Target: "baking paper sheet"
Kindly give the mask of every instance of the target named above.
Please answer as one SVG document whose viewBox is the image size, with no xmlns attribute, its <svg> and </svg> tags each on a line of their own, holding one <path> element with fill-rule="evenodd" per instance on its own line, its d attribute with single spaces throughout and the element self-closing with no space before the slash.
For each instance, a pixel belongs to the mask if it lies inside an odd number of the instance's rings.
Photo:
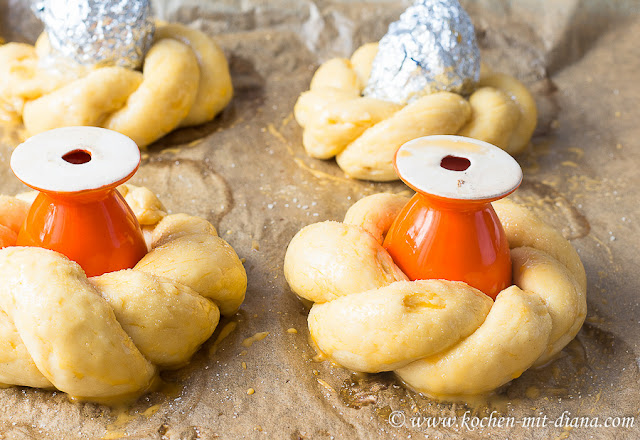
<svg viewBox="0 0 640 440">
<path fill-rule="evenodd" d="M 401 183 L 372 183 L 348 180 L 334 162 L 309 159 L 301 146 L 301 130 L 292 117 L 292 107 L 320 63 L 333 56 L 349 56 L 361 43 L 378 40 L 409 3 L 405 1 L 220 0 L 211 2 L 168 0 L 154 3 L 158 17 L 190 24 L 216 37 L 229 58 L 236 93 L 231 105 L 212 123 L 172 133 L 151 147 L 132 183 L 152 187 L 172 212 L 186 212 L 207 217 L 246 260 L 249 283 L 247 298 L 238 315 L 224 322 L 186 368 L 165 374 L 166 388 L 143 398 L 132 406 L 111 409 L 100 405 L 70 403 L 65 394 L 16 387 L 0 390 L 0 438 L 66 439 L 87 438 L 185 439 L 456 438 L 473 439 L 627 439 L 640 437 L 640 305 L 640 272 L 638 191 L 640 159 L 640 7 L 637 1 L 534 1 L 480 0 L 463 2 L 476 26 L 483 59 L 494 69 L 516 75 L 533 90 L 541 113 L 532 148 L 517 158 L 525 171 L 525 182 L 515 196 L 564 232 L 577 248 L 588 272 L 588 318 L 582 330 L 557 361 L 544 368 L 528 371 L 491 398 L 463 404 L 439 404 L 402 387 L 392 374 L 356 375 L 318 360 L 308 342 L 307 309 L 290 291 L 283 276 L 283 259 L 288 242 L 300 228 L 315 221 L 341 220 L 347 208 L 362 196 L 384 191 L 407 191 Z M 0 0 L 0 34 L 5 40 L 34 41 L 41 29 L 25 2 Z M 19 138 L 14 128 L 0 126 L 0 193 L 11 194 L 23 190 L 9 169 L 9 157 Z M 567 417 L 636 417 L 633 428 L 572 428 L 560 419 L 566 410 Z M 514 427 L 473 427 L 463 416 L 488 416 L 495 410 L 494 416 L 515 417 Z M 456 417 L 452 427 L 426 427 L 427 417 Z M 523 427 L 523 417 L 546 416 L 547 425 Z M 407 426 L 393 427 L 393 411 L 403 413 Z M 260 332 L 269 332 L 263 340 L 242 342 Z"/>
</svg>

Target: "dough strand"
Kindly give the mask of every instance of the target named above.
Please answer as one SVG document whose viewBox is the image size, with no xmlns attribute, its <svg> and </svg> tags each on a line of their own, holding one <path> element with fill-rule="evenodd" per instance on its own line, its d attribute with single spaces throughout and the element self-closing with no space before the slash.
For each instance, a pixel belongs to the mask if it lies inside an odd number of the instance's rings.
<svg viewBox="0 0 640 440">
<path fill-rule="evenodd" d="M 201 31 L 178 24 L 158 24 L 153 43 L 145 58 L 142 72 L 120 67 L 83 66 L 53 56 L 47 36 L 43 33 L 38 39 L 35 46 L 21 43 L 10 43 L 0 46 L 0 120 L 22 120 L 29 136 L 58 127 L 85 125 L 103 127 L 118 131 L 130 137 L 142 148 L 177 128 L 202 124 L 211 120 L 231 101 L 233 90 L 228 64 L 223 52 L 215 41 Z"/>
<path fill-rule="evenodd" d="M 246 273 L 236 253 L 206 220 L 184 214 L 167 215 L 161 202 L 146 188 L 125 184 L 119 188 L 144 228 L 150 250 L 134 268 L 88 278 L 78 264 L 54 251 L 33 247 L 15 247 L 15 240 L 0 241 L 0 263 L 0 276 L 4 280 L 0 287 L 0 383 L 45 388 L 56 388 L 77 398 L 108 403 L 119 398 L 143 393 L 152 383 L 159 369 L 181 367 L 214 332 L 221 314 L 232 315 L 244 300 L 247 283 Z M 28 193 L 17 197 L 0 196 L 0 240 L 4 240 L 3 230 L 16 234 L 27 215 L 32 195 Z"/>
<path fill-rule="evenodd" d="M 489 392 L 518 377 L 529 368 L 549 361 L 576 336 L 586 317 L 586 278 L 583 266 L 574 248 L 556 231 L 524 207 L 507 200 L 494 201 L 494 207 L 505 230 L 511 250 L 514 284 L 500 292 L 494 302 L 486 295 L 464 283 L 444 280 L 408 280 L 381 244 L 392 223 L 408 199 L 401 195 L 378 194 L 362 198 L 348 210 L 343 223 L 328 221 L 305 226 L 291 241 L 285 256 L 284 267 L 286 279 L 295 294 L 314 302 L 308 318 L 310 334 L 318 349 L 334 362 L 360 372 L 395 371 L 405 383 L 422 393 L 439 398 L 452 398 Z"/>
<path fill-rule="evenodd" d="M 336 158 L 338 164 L 350 178 L 379 181 L 398 180 L 391 161 L 396 151 L 403 143 L 421 136 L 441 134 L 458 134 L 471 137 L 494 144 L 513 155 L 521 153 L 528 145 L 537 122 L 537 111 L 534 99 L 525 86 L 509 75 L 491 72 L 484 66 L 477 88 L 468 100 L 454 93 L 440 92 L 425 96 L 405 106 L 362 96 L 378 47 L 378 43 L 368 43 L 356 50 L 350 60 L 339 58 L 331 59 L 320 66 L 311 80 L 310 90 L 301 94 L 294 107 L 294 116 L 303 129 L 303 147 L 311 157 L 322 159 Z"/>
</svg>

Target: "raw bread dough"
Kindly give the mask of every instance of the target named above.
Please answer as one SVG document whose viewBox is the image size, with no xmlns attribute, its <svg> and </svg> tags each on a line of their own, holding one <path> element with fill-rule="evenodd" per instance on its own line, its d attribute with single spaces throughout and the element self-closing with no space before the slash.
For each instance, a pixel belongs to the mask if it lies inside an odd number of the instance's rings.
<svg viewBox="0 0 640 440">
<path fill-rule="evenodd" d="M 0 47 L 0 114 L 0 119 L 22 119 L 29 136 L 58 127 L 84 125 L 104 127 L 123 133 L 133 139 L 140 147 L 144 147 L 178 127 L 197 125 L 211 120 L 229 103 L 233 92 L 227 61 L 220 47 L 203 32 L 178 24 L 162 24 L 157 27 L 153 44 L 145 59 L 142 72 L 119 67 L 91 67 L 76 65 L 68 61 L 52 59 L 46 33 L 41 36 L 35 46 L 19 43 L 10 43 Z"/>
<path fill-rule="evenodd" d="M 495 301 L 465 283 L 442 280 L 409 281 L 382 246 L 385 235 L 400 210 L 409 199 L 401 195 L 379 194 L 361 199 L 347 212 L 344 223 L 324 222 L 306 226 L 293 238 L 287 250 L 284 265 L 285 275 L 292 290 L 298 295 L 314 302 L 308 318 L 310 333 L 318 348 L 333 361 L 349 369 L 365 372 L 395 371 L 403 381 L 420 392 L 436 397 L 470 395 L 488 392 L 518 377 L 531 366 L 549 361 L 575 337 L 586 317 L 586 277 L 583 265 L 572 245 L 556 231 L 525 208 L 507 200 L 494 202 L 494 207 L 504 227 L 511 249 L 514 284 L 498 294 Z"/>
<path fill-rule="evenodd" d="M 361 96 L 368 79 L 372 63 L 377 51 L 377 43 L 368 43 L 356 50 L 350 59 L 333 58 L 319 67 L 311 81 L 310 90 L 301 94 L 294 108 L 294 116 L 303 129 L 303 144 L 310 157 L 329 159 L 335 156 L 338 164 L 352 178 L 389 182 L 398 178 L 393 168 L 393 155 L 402 144 L 417 137 L 439 134 L 459 134 L 488 142 L 498 146 L 511 154 L 519 154 L 529 143 L 537 122 L 537 111 L 534 99 L 524 85 L 509 75 L 491 72 L 484 67 L 477 88 L 468 101 L 459 95 L 447 92 L 439 92 L 420 98 L 406 106 Z"/>
<path fill-rule="evenodd" d="M 114 272 L 88 279 L 78 264 L 53 251 L 32 247 L 15 247 L 15 241 L 0 245 L 9 246 L 0 250 L 0 276 L 3 280 L 0 290 L 0 383 L 59 389 L 77 398 L 109 402 L 121 397 L 142 394 L 152 383 L 159 369 L 177 367 L 186 364 L 198 347 L 212 335 L 221 315 L 233 315 L 244 299 L 247 283 L 246 273 L 237 255 L 206 220 L 184 214 L 166 215 L 162 205 L 149 189 L 126 184 L 119 188 L 146 231 L 145 237 L 150 250 L 134 269 Z M 0 195 L 0 226 L 14 233 L 25 220 L 30 204 L 28 195 L 19 199 Z"/>
</svg>

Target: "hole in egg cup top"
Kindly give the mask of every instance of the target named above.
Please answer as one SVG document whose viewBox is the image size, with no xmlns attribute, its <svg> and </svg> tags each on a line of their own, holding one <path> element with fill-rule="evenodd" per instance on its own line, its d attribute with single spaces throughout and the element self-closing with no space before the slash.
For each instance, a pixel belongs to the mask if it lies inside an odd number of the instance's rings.
<svg viewBox="0 0 640 440">
<path fill-rule="evenodd" d="M 146 254 L 147 250 L 140 226 L 135 216 L 116 187 L 130 179 L 138 169 L 140 162 L 140 153 L 136 144 L 129 138 L 117 132 L 97 127 L 65 127 L 44 132 L 32 137 L 15 149 L 11 158 L 11 167 L 16 177 L 28 186 L 40 192 L 31 207 L 24 225 L 18 235 L 17 245 L 42 247 L 59 252 L 80 264 L 89 277 L 132 267 Z"/>
<path fill-rule="evenodd" d="M 383 244 L 396 263 L 410 279 L 442 279 L 465 282 L 495 299 L 496 295 L 511 284 L 511 261 L 508 243 L 504 230 L 490 202 L 507 196 L 517 189 L 522 180 L 522 169 L 509 154 L 491 144 L 466 137 L 442 135 L 419 138 L 406 143 L 395 153 L 394 164 L 398 176 L 416 192 L 395 220 L 386 236 Z"/>
<path fill-rule="evenodd" d="M 62 159 L 67 162 L 73 164 L 83 164 L 91 161 L 91 154 L 88 150 L 76 149 L 71 151 L 70 151 L 62 156 Z"/>
<path fill-rule="evenodd" d="M 440 167 L 453 171 L 464 171 L 470 167 L 471 163 L 467 158 L 452 155 L 448 155 L 443 158 L 440 163 Z"/>
</svg>

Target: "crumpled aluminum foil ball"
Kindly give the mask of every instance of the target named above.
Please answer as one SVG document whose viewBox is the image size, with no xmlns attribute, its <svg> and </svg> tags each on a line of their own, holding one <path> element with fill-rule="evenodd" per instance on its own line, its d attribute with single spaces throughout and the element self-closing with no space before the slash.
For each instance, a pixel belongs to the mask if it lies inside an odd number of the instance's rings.
<svg viewBox="0 0 640 440">
<path fill-rule="evenodd" d="M 479 78 L 480 68 L 480 56 L 471 19 L 457 0 L 419 0 L 402 14 L 399 20 L 391 24 L 387 33 L 379 42 L 379 47 L 364 94 L 368 96 L 401 104 L 406 104 L 422 96 L 438 91 L 450 91 L 463 94 L 469 93 Z"/>
<path fill-rule="evenodd" d="M 139 68 L 153 39 L 154 27 L 149 0 L 41 0 L 33 4 L 33 9 L 43 22 L 52 48 L 56 53 L 85 65 L 115 65 L 132 68 Z"/>
</svg>

